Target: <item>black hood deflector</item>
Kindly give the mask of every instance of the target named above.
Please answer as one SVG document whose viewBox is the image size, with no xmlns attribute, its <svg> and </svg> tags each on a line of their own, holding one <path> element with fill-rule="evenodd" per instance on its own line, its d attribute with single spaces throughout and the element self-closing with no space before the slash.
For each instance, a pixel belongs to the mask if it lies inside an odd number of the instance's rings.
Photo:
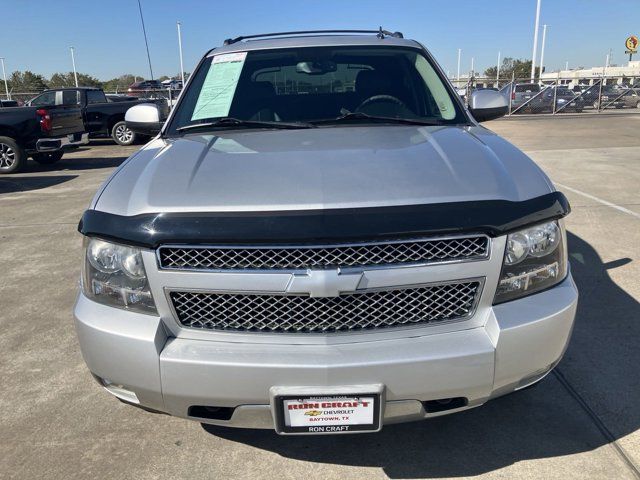
<svg viewBox="0 0 640 480">
<path fill-rule="evenodd" d="M 234 212 L 152 213 L 133 216 L 124 216 L 93 210 L 86 210 L 77 229 L 83 234 L 154 249 L 163 244 L 267 244 L 336 243 L 347 241 L 380 240 L 463 233 L 485 233 L 491 236 L 499 236 L 541 222 L 565 217 L 570 211 L 569 202 L 561 192 L 555 192 L 523 201 L 491 200 L 402 206 L 296 211 Z"/>
</svg>

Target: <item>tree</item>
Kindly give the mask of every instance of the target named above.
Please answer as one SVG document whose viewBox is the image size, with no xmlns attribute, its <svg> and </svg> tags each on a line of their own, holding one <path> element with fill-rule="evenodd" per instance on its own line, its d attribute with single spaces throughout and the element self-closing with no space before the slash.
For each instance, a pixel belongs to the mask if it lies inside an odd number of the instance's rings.
<svg viewBox="0 0 640 480">
<path fill-rule="evenodd" d="M 164 80 L 169 80 L 170 78 L 169 76 L 163 75 L 161 76 L 157 79 L 157 80 L 161 82 L 166 81 Z"/>
<path fill-rule="evenodd" d="M 136 78 L 141 79 L 141 77 L 137 77 L 132 74 L 124 74 L 119 77 L 109 80 L 103 83 L 103 89 L 107 92 L 119 92 L 126 91 L 129 86 L 136 81 Z"/>
<path fill-rule="evenodd" d="M 530 60 L 515 59 L 510 57 L 505 57 L 500 67 L 500 79 L 511 80 L 513 76 L 517 79 L 530 78 L 532 61 Z M 488 67 L 484 72 L 484 76 L 491 78 L 495 78 L 497 73 L 497 66 Z M 539 77 L 540 72 L 538 67 L 535 68 L 535 76 Z"/>
<path fill-rule="evenodd" d="M 30 71 L 14 71 L 8 80 L 9 86 L 12 91 L 16 93 L 23 92 L 39 92 L 45 90 L 48 86 L 46 80 L 42 75 L 36 74 Z"/>
<path fill-rule="evenodd" d="M 71 87 L 75 86 L 75 80 L 73 72 L 69 72 L 67 73 L 54 73 L 49 82 L 49 88 L 54 88 Z M 99 80 L 87 74 L 79 73 L 77 74 L 78 80 L 78 86 L 92 87 L 101 88 L 103 83 Z"/>
</svg>

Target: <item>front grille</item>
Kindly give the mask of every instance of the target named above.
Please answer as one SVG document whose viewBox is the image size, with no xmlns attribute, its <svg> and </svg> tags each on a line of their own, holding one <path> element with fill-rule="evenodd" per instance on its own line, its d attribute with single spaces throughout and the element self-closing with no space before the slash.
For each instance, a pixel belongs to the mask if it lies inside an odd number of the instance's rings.
<svg viewBox="0 0 640 480">
<path fill-rule="evenodd" d="M 332 267 L 345 267 L 443 261 L 480 259 L 488 257 L 488 236 L 472 236 L 444 239 L 425 239 L 379 243 L 375 242 L 345 245 L 312 246 L 224 247 L 191 247 L 169 246 L 160 247 L 159 252 L 160 266 L 164 268 L 179 269 L 205 269 L 209 270 L 230 269 L 298 269 Z"/>
<path fill-rule="evenodd" d="M 300 295 L 210 293 L 170 291 L 170 298 L 179 323 L 185 327 L 214 330 L 298 333 L 321 333 L 355 331 L 412 324 L 428 324 L 465 319 L 472 315 L 481 290 L 481 281 L 470 281 L 377 291 L 356 292 L 335 297 L 312 297 Z"/>
</svg>

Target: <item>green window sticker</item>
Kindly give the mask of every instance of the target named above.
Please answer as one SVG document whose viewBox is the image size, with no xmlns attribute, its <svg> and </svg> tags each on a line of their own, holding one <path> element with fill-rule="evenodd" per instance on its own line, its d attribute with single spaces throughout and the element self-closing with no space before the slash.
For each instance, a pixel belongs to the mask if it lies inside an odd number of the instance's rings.
<svg viewBox="0 0 640 480">
<path fill-rule="evenodd" d="M 196 120 L 206 118 L 224 117 L 228 116 L 235 92 L 246 57 L 247 52 L 240 52 L 236 53 L 223 54 L 214 56 L 197 101 L 191 120 Z"/>
</svg>

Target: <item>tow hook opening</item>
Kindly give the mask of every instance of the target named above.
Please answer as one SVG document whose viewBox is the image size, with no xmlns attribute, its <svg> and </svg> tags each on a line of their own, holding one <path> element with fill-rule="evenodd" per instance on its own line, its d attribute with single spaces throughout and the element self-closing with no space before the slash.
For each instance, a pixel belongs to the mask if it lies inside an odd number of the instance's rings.
<svg viewBox="0 0 640 480">
<path fill-rule="evenodd" d="M 433 400 L 423 402 L 423 407 L 427 413 L 433 413 L 460 408 L 464 407 L 468 405 L 468 399 L 464 397 L 452 397 L 454 398 L 449 398 Z"/>
<path fill-rule="evenodd" d="M 236 407 L 227 407 L 205 406 L 190 406 L 188 410 L 188 416 L 193 417 L 209 419 L 214 420 L 223 420 L 225 421 L 230 420 Z"/>
</svg>

